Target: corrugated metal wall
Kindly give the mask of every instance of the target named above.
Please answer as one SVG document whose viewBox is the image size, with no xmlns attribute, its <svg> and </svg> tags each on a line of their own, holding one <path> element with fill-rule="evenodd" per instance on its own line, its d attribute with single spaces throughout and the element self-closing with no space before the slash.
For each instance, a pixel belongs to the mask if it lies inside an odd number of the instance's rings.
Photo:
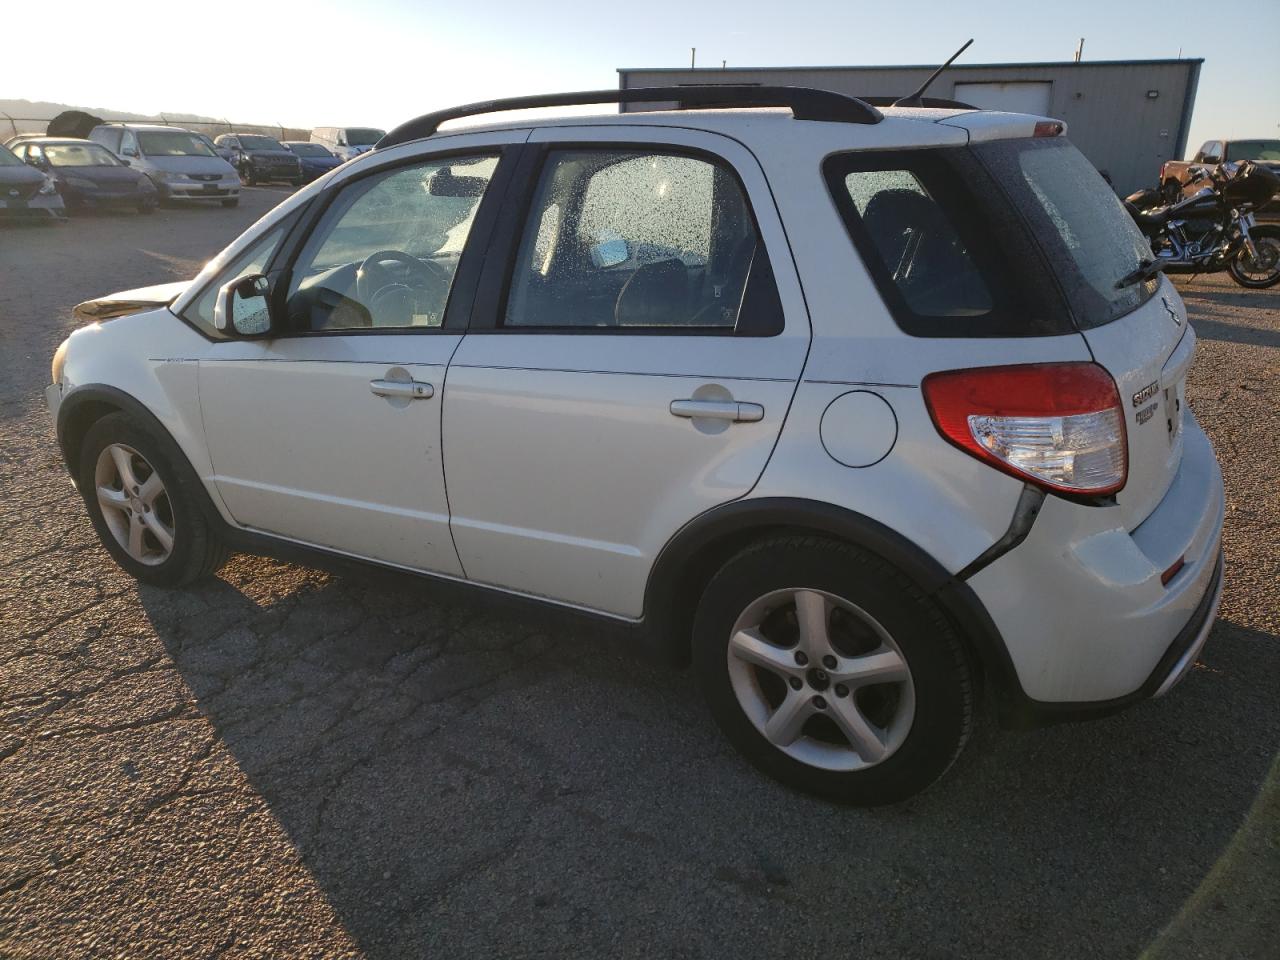
<svg viewBox="0 0 1280 960">
<path fill-rule="evenodd" d="M 953 66 L 929 89 L 929 96 L 956 97 L 955 84 L 1036 81 L 1052 83 L 1051 115 L 1068 123 L 1068 136 L 1099 169 L 1107 170 L 1121 195 L 1156 183 L 1161 163 L 1184 156 L 1189 122 L 1199 75 L 1200 59 L 1102 62 L 980 65 Z M 935 68 L 927 66 L 851 67 L 688 69 L 620 69 L 621 87 L 719 83 L 760 83 L 817 87 L 860 96 L 902 96 L 914 90 Z M 645 109 L 638 104 L 627 109 Z"/>
</svg>

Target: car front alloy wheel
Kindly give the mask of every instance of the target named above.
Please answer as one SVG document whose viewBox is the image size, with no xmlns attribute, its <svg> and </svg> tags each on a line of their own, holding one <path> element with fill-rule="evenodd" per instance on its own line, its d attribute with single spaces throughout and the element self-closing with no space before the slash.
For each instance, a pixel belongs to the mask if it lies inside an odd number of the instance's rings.
<svg viewBox="0 0 1280 960">
<path fill-rule="evenodd" d="M 121 412 L 102 417 L 89 428 L 82 444 L 78 467 L 78 486 L 99 539 L 120 567 L 135 578 L 164 587 L 192 582 L 217 570 L 226 554 L 202 508 L 198 481 L 179 449 L 159 428 L 138 423 Z"/>
<path fill-rule="evenodd" d="M 112 443 L 102 449 L 98 456 L 95 471 L 95 492 L 106 525 L 120 546 L 137 562 L 150 566 L 162 564 L 172 553 L 174 542 L 174 521 L 172 507 L 160 475 L 150 463 L 135 450 L 123 443 Z"/>
</svg>

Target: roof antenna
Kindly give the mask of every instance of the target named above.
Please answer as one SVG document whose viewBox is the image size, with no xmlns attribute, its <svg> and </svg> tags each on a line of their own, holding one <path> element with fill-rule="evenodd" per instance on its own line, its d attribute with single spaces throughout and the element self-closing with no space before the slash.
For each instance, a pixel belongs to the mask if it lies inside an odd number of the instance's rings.
<svg viewBox="0 0 1280 960">
<path fill-rule="evenodd" d="M 935 70 L 917 90 L 907 96 L 894 101 L 893 107 L 924 107 L 923 95 L 940 74 L 956 60 L 974 41 L 971 37 L 944 63 Z"/>
</svg>

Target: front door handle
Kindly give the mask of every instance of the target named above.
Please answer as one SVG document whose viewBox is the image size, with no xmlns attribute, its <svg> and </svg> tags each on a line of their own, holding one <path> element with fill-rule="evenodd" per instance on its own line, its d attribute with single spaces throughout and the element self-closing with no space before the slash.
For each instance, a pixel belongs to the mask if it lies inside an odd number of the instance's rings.
<svg viewBox="0 0 1280 960">
<path fill-rule="evenodd" d="M 401 398 L 410 400 L 431 398 L 434 394 L 433 386 L 429 383 L 411 380 L 407 381 L 380 379 L 370 380 L 370 389 L 373 394 L 384 397 Z"/>
<path fill-rule="evenodd" d="M 700 418 L 722 420 L 734 422 L 757 422 L 762 420 L 765 411 L 763 406 L 753 402 L 680 399 L 671 401 L 670 410 L 672 415 L 685 418 Z"/>
</svg>

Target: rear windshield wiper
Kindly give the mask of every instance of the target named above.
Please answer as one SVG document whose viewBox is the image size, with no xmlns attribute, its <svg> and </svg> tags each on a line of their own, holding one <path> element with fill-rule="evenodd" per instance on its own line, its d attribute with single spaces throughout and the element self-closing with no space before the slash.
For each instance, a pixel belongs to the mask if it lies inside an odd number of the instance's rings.
<svg viewBox="0 0 1280 960">
<path fill-rule="evenodd" d="M 1115 284 L 1115 289 L 1121 289 L 1150 279 L 1162 270 L 1164 266 L 1163 262 L 1152 260 L 1141 260 L 1137 268 L 1119 279 Z"/>
</svg>

